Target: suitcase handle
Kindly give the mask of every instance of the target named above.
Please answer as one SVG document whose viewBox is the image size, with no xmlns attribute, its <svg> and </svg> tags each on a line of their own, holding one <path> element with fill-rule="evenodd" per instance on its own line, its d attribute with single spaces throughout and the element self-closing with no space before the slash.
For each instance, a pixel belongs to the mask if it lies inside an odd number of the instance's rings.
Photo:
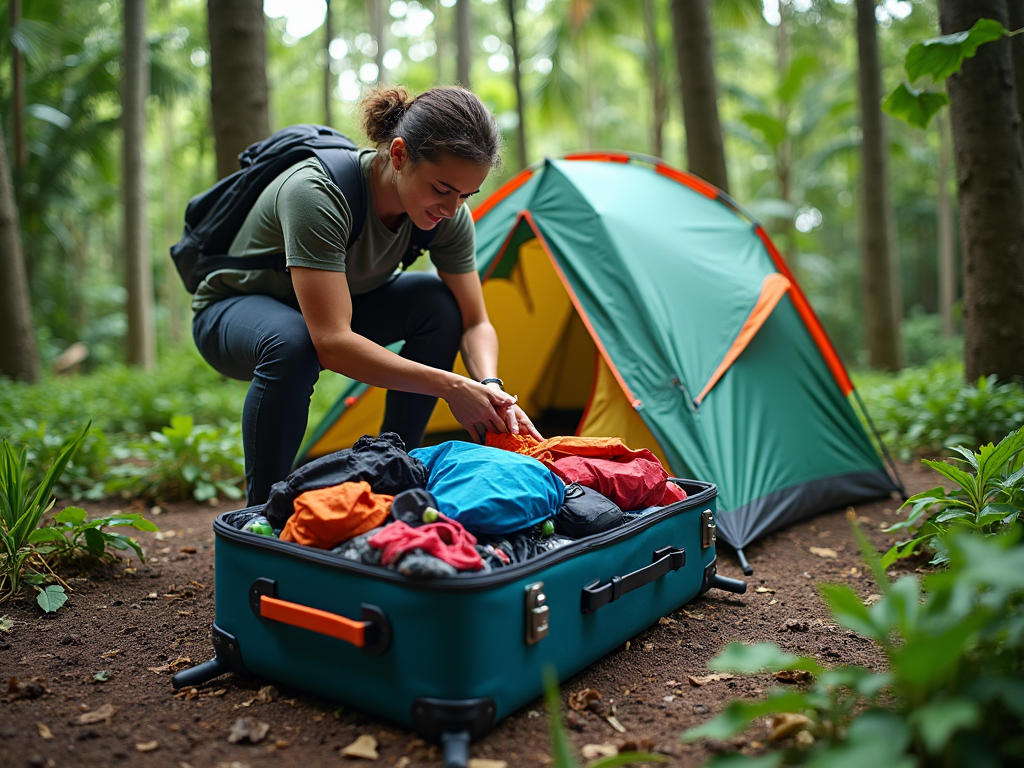
<svg viewBox="0 0 1024 768">
<path fill-rule="evenodd" d="M 265 578 L 257 578 L 249 589 L 249 606 L 256 617 L 262 621 L 273 621 L 297 627 L 345 641 L 372 655 L 381 655 L 389 649 L 392 639 L 391 625 L 383 610 L 376 606 L 365 604 L 361 606 L 361 621 L 347 618 L 333 613 L 277 598 L 277 581 Z"/>
<path fill-rule="evenodd" d="M 624 576 L 613 576 L 607 584 L 600 586 L 600 578 L 585 585 L 581 595 L 581 612 L 585 614 L 593 612 L 628 593 L 654 581 L 668 573 L 685 566 L 686 556 L 684 549 L 668 546 L 654 551 L 652 564 L 639 569 Z"/>
</svg>

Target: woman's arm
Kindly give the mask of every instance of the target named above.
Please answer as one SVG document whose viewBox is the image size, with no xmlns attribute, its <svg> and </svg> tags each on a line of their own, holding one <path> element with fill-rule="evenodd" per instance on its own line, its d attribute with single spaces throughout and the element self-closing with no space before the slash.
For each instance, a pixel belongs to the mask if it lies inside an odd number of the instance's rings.
<svg viewBox="0 0 1024 768">
<path fill-rule="evenodd" d="M 497 335 L 487 315 L 480 279 L 476 272 L 453 274 L 438 271 L 438 275 L 453 293 L 460 309 L 463 321 L 463 333 L 460 350 L 469 375 L 478 381 L 487 378 L 497 376 L 498 344 Z M 538 439 L 542 439 L 531 420 L 519 406 L 514 404 L 498 408 L 508 429 L 515 434 L 525 431 Z M 495 383 L 487 386 L 494 391 L 502 391 Z"/>
<path fill-rule="evenodd" d="M 483 423 L 496 430 L 505 430 L 504 421 L 496 409 L 506 409 L 515 402 L 513 397 L 464 377 L 405 359 L 353 331 L 351 327 L 352 303 L 345 273 L 292 266 L 290 271 L 296 296 L 320 362 L 324 367 L 373 386 L 440 397 L 448 403 L 456 419 L 474 436 L 473 425 Z"/>
</svg>

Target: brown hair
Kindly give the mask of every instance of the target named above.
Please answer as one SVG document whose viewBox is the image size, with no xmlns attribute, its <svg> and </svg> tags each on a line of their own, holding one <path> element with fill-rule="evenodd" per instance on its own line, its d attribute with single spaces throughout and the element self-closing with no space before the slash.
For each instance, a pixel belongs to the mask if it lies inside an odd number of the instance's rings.
<svg viewBox="0 0 1024 768">
<path fill-rule="evenodd" d="M 377 87 L 368 93 L 361 102 L 364 131 L 379 150 L 385 151 L 395 137 L 402 137 L 414 165 L 423 159 L 436 163 L 446 153 L 486 166 L 496 167 L 500 166 L 501 134 L 494 117 L 475 94 L 461 87 L 436 87 L 410 99 L 408 91 L 402 86 Z"/>
</svg>

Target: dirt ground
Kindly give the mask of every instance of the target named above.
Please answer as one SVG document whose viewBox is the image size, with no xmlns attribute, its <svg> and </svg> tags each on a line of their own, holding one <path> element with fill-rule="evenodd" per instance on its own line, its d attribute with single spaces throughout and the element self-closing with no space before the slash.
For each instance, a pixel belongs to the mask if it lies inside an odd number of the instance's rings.
<svg viewBox="0 0 1024 768">
<path fill-rule="evenodd" d="M 32 595 L 0 607 L 15 622 L 11 631 L 0 634 L 0 680 L 38 681 L 37 696 L 7 701 L 0 687 L 0 766 L 76 766 L 93 765 L 252 768 L 275 765 L 330 766 L 351 763 L 412 768 L 441 765 L 439 750 L 399 726 L 282 685 L 275 701 L 256 701 L 261 682 L 230 674 L 205 685 L 198 696 L 174 695 L 167 666 L 182 658 L 198 664 L 213 655 L 208 632 L 214 617 L 212 519 L 229 507 L 186 504 L 169 507 L 153 518 L 162 531 L 139 535 L 149 559 L 70 579 L 71 598 L 56 614 L 43 615 Z M 743 596 L 714 590 L 672 614 L 561 685 L 563 708 L 570 694 L 586 688 L 599 691 L 625 733 L 594 712 L 569 713 L 567 730 L 577 753 L 586 745 L 612 744 L 661 752 L 672 766 L 700 766 L 717 745 L 682 745 L 678 734 L 711 718 L 733 697 L 761 697 L 775 681 L 768 675 L 691 684 L 689 678 L 709 675 L 707 664 L 728 641 L 773 641 L 791 652 L 811 655 L 825 663 L 880 663 L 871 643 L 831 623 L 815 585 L 824 580 L 849 584 L 865 598 L 877 591 L 859 556 L 842 509 L 763 538 L 746 551 L 755 571 Z M 505 761 L 511 768 L 551 763 L 547 711 L 539 699 L 504 720 L 470 749 L 473 758 Z M 880 549 L 891 541 L 879 528 L 896 520 L 897 499 L 861 505 L 855 513 Z M 244 715 L 270 727 L 258 744 L 228 741 L 234 725 Z M 375 737 L 380 758 L 374 762 L 341 757 L 340 751 L 363 735 Z M 910 493 L 935 485 L 938 476 L 918 465 L 900 465 Z M 720 574 L 743 579 L 733 551 L 719 547 Z M 759 734 L 753 730 L 728 748 L 758 749 Z M 108 512 L 118 507 L 107 503 L 86 505 L 90 513 Z M 79 724 L 90 712 L 99 722 Z M 93 679 L 105 669 L 107 681 Z"/>
</svg>

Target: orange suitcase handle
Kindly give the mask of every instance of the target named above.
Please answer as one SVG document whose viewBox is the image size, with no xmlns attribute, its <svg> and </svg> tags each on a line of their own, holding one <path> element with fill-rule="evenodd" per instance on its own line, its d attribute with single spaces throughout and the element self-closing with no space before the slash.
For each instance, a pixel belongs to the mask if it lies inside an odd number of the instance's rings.
<svg viewBox="0 0 1024 768">
<path fill-rule="evenodd" d="M 362 620 L 355 620 L 326 611 L 277 598 L 277 581 L 259 577 L 252 584 L 249 591 L 250 608 L 260 621 L 282 623 L 335 638 L 351 644 L 372 655 L 379 655 L 385 652 L 391 644 L 392 632 L 389 620 L 379 607 L 367 604 L 361 606 Z"/>
</svg>

